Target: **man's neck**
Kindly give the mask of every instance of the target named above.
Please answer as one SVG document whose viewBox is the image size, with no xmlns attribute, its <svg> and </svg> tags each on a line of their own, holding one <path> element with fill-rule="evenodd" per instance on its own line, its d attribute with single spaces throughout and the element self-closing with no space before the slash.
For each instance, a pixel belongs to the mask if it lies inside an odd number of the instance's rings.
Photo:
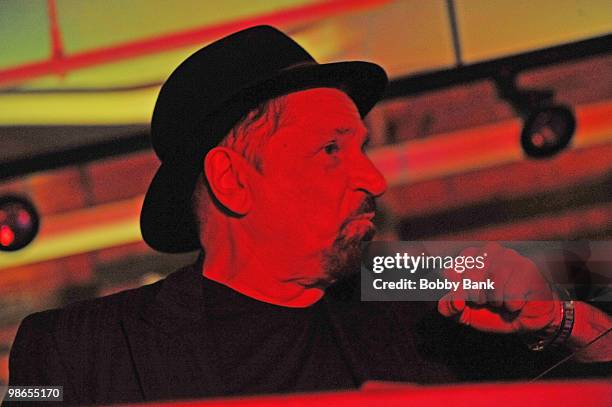
<svg viewBox="0 0 612 407">
<path fill-rule="evenodd" d="M 234 237 L 227 240 L 216 239 L 206 243 L 206 253 L 202 267 L 204 277 L 227 286 L 240 293 L 260 301 L 287 307 L 307 307 L 317 302 L 324 294 L 323 289 L 306 287 L 303 280 L 290 278 L 286 281 L 277 276 L 290 276 L 294 270 L 306 270 L 321 266 L 314 259 L 310 261 L 301 261 L 281 255 L 277 251 L 275 256 L 267 247 L 258 247 L 247 241 L 239 241 Z"/>
</svg>

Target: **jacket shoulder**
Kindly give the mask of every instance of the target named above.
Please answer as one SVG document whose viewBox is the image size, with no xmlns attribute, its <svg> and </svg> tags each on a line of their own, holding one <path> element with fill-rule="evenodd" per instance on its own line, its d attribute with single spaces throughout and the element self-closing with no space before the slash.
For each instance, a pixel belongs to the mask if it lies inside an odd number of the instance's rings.
<svg viewBox="0 0 612 407">
<path fill-rule="evenodd" d="M 152 284 L 126 290 L 107 296 L 76 302 L 63 307 L 35 313 L 28 316 L 21 323 L 20 330 L 28 333 L 53 334 L 61 348 L 62 342 L 71 343 L 79 339 L 84 341 L 83 335 L 91 336 L 94 343 L 105 333 L 116 332 L 120 327 L 120 321 L 130 318 L 139 318 L 155 300 L 162 287 L 166 284 L 177 286 L 176 281 L 183 281 L 187 275 L 192 274 L 193 265 L 189 265 L 172 273 L 165 278 Z"/>
<path fill-rule="evenodd" d="M 163 280 L 153 284 L 124 291 L 107 296 L 73 303 L 65 307 L 37 312 L 29 315 L 22 320 L 11 349 L 10 360 L 11 382 L 15 382 L 23 368 L 29 366 L 59 366 L 56 359 L 64 353 L 74 355 L 85 351 L 84 347 L 96 346 L 102 342 L 110 344 L 108 338 L 120 335 L 120 321 L 124 318 L 138 315 L 143 306 L 153 299 Z M 19 377 L 19 382 L 23 383 L 31 381 L 26 377 Z"/>
<path fill-rule="evenodd" d="M 64 307 L 31 314 L 21 322 L 9 358 L 9 385 L 64 385 L 64 402 L 71 404 L 105 404 L 111 401 L 142 400 L 141 389 L 133 362 L 130 345 L 126 331 L 128 325 L 142 327 L 142 335 L 149 336 L 156 329 L 149 326 L 145 318 L 152 310 L 151 305 L 157 302 L 161 288 L 188 272 L 181 269 L 156 283 L 124 291 L 107 296 L 74 303 Z"/>
<path fill-rule="evenodd" d="M 164 280 L 158 282 L 132 289 L 126 290 L 107 296 L 76 302 L 61 308 L 45 312 L 56 313 L 55 320 L 55 329 L 61 331 L 72 331 L 76 329 L 80 330 L 88 327 L 89 324 L 96 324 L 91 327 L 97 330 L 114 325 L 119 321 L 126 317 L 134 317 L 138 315 L 144 307 L 154 299 Z"/>
</svg>

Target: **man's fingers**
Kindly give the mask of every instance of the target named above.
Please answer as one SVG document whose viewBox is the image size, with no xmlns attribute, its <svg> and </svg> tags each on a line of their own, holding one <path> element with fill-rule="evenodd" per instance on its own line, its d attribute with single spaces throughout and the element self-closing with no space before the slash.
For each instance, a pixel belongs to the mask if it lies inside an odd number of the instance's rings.
<svg viewBox="0 0 612 407">
<path fill-rule="evenodd" d="M 451 299 L 446 298 L 448 295 L 445 296 L 439 300 L 437 305 L 438 311 L 441 314 L 446 317 L 450 317 L 454 315 L 455 313 L 452 308 L 450 303 Z"/>
<path fill-rule="evenodd" d="M 471 288 L 466 290 L 466 296 L 468 300 L 476 304 L 481 305 L 486 304 L 487 300 L 486 292 L 479 288 Z M 486 270 L 473 269 L 469 272 L 465 273 L 464 278 L 469 279 L 473 282 L 481 282 L 486 280 Z"/>
<path fill-rule="evenodd" d="M 464 274 L 463 272 L 459 272 L 452 268 L 447 268 L 443 270 L 443 276 L 447 279 L 451 281 L 455 281 L 455 282 L 459 281 L 463 278 Z M 458 256 L 466 256 L 475 257 L 480 253 L 480 249 L 476 247 L 469 247 L 462 250 Z"/>
<path fill-rule="evenodd" d="M 516 329 L 513 323 L 505 319 L 501 314 L 492 311 L 486 308 L 471 308 L 467 307 L 462 313 L 459 319 L 460 323 L 470 326 L 481 331 L 497 333 L 508 333 L 516 331 Z"/>
<path fill-rule="evenodd" d="M 452 292 L 447 294 L 441 298 L 438 302 L 438 310 L 443 316 L 450 317 L 460 313 L 465 309 L 466 306 L 465 299 L 461 297 L 463 293 L 459 293 L 459 289 L 457 292 Z"/>
<path fill-rule="evenodd" d="M 485 259 L 483 267 L 479 268 L 472 268 L 469 272 L 465 273 L 464 277 L 469 279 L 474 282 L 484 282 L 489 278 L 494 281 L 496 281 L 494 270 L 499 267 L 499 260 L 503 258 L 503 252 L 505 249 L 499 243 L 491 242 L 480 248 L 474 248 L 474 251 L 469 252 L 469 256 L 481 256 Z M 489 300 L 488 293 L 484 290 L 480 289 L 470 289 L 466 291 L 468 300 L 478 305 L 485 305 Z M 464 252 L 468 255 L 467 248 Z M 499 283 L 496 283 L 496 287 L 499 287 Z"/>
<path fill-rule="evenodd" d="M 502 294 L 503 307 L 510 312 L 515 312 L 519 311 L 523 308 L 527 301 L 534 270 L 524 268 L 524 266 L 517 262 L 509 274 L 504 282 L 501 294 Z M 538 272 L 536 268 L 535 272 Z"/>
<path fill-rule="evenodd" d="M 546 301 L 530 301 L 525 304 L 520 313 L 518 320 L 521 329 L 527 331 L 537 331 L 549 325 L 554 319 L 556 309 L 561 306 L 556 301 L 548 300 Z"/>
<path fill-rule="evenodd" d="M 522 258 L 517 264 L 512 273 L 507 280 L 503 290 L 504 307 L 510 311 L 514 312 L 522 309 L 526 302 L 533 300 L 548 300 L 552 299 L 552 294 L 549 285 L 541 275 L 536 266 L 530 261 Z"/>
<path fill-rule="evenodd" d="M 502 265 L 485 277 L 491 279 L 494 283 L 495 288 L 491 290 L 484 290 L 487 298 L 487 302 L 493 306 L 500 308 L 504 306 L 505 290 L 507 284 L 513 273 L 514 269 L 511 265 Z"/>
<path fill-rule="evenodd" d="M 516 312 L 520 310 L 525 306 L 526 302 L 525 300 L 504 300 L 503 304 L 504 308 L 508 310 L 510 312 Z"/>
</svg>

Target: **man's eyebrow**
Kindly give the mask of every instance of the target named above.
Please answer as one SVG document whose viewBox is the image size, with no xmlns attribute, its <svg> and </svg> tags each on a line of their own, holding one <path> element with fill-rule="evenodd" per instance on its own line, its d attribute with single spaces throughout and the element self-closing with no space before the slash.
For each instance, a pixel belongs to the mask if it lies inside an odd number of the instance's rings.
<svg viewBox="0 0 612 407">
<path fill-rule="evenodd" d="M 335 134 L 340 135 L 352 134 L 355 130 L 353 128 L 345 127 L 339 127 L 334 129 Z"/>
<path fill-rule="evenodd" d="M 362 130 L 361 128 L 357 129 L 350 127 L 339 127 L 334 130 L 335 134 L 340 136 L 350 134 L 362 134 L 363 142 L 361 143 L 366 144 L 370 141 L 370 137 L 369 133 L 365 127 Z"/>
</svg>

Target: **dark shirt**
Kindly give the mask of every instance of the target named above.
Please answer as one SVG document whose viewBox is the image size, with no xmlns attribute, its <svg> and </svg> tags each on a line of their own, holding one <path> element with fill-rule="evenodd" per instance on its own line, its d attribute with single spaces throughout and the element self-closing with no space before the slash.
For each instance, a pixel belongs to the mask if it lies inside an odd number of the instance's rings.
<svg viewBox="0 0 612 407">
<path fill-rule="evenodd" d="M 210 361 L 211 356 L 215 359 L 207 366 L 213 366 L 222 389 L 215 389 L 219 394 L 255 394 L 297 391 L 316 391 L 357 387 L 357 382 L 351 371 L 335 336 L 324 299 L 307 308 L 287 308 L 259 301 L 243 295 L 219 283 L 203 277 L 202 281 L 205 315 L 203 320 L 209 334 L 203 339 L 208 342 L 202 346 L 201 351 L 206 350 L 207 355 L 199 354 L 201 359 Z"/>
</svg>

